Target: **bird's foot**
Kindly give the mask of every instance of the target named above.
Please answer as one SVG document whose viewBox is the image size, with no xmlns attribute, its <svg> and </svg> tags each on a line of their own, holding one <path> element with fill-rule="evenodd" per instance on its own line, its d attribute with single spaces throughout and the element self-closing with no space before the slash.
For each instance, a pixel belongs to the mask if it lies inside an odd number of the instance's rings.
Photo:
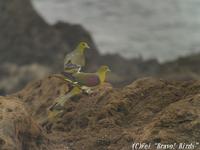
<svg viewBox="0 0 200 150">
<path fill-rule="evenodd" d="M 94 92 L 93 91 L 91 88 L 85 87 L 80 88 L 87 94 L 90 95 Z"/>
</svg>

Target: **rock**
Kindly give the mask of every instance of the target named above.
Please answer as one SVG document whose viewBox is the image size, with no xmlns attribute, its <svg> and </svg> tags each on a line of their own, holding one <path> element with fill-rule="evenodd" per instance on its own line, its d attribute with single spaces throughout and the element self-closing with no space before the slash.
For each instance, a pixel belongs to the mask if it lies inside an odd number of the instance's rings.
<svg viewBox="0 0 200 150">
<path fill-rule="evenodd" d="M 199 132 L 200 126 L 200 108 L 199 110 L 200 104 L 200 96 L 199 94 L 195 94 L 192 98 L 189 98 L 189 97 L 173 103 L 169 105 L 156 116 L 153 118 L 152 122 L 145 126 L 141 132 L 140 136 L 138 136 L 136 140 L 140 141 L 151 142 L 159 142 L 163 143 L 170 142 L 182 143 L 183 141 L 186 143 L 195 143 L 200 136 Z"/>
<path fill-rule="evenodd" d="M 91 95 L 82 94 L 70 99 L 66 103 L 64 113 L 57 118 L 54 122 L 49 122 L 48 126 L 47 126 L 41 122 L 46 118 L 46 109 L 54 102 L 55 98 L 68 92 L 69 86 L 60 79 L 54 77 L 54 76 L 50 76 L 40 81 L 30 83 L 27 87 L 20 92 L 13 95 L 21 99 L 25 104 L 27 106 L 33 117 L 48 133 L 49 138 L 62 143 L 67 143 L 70 149 L 85 149 L 90 150 L 97 149 L 107 149 L 111 150 L 122 149 L 127 150 L 131 148 L 133 142 L 147 142 L 156 143 L 154 142 L 169 143 L 184 142 L 189 143 L 197 141 L 200 139 L 200 114 L 199 110 L 200 106 L 200 81 L 190 81 L 184 82 L 176 81 L 168 81 L 152 78 L 145 78 L 138 80 L 123 88 L 119 89 L 113 88 L 110 84 L 106 84 L 101 87 L 94 89 L 94 93 Z M 51 128 L 49 128 L 49 124 L 51 124 Z"/>
<path fill-rule="evenodd" d="M 50 149 L 47 139 L 43 133 L 42 128 L 39 127 L 28 114 L 23 104 L 17 99 L 13 97 L 0 97 L 0 130 L 0 149 L 3 150 L 34 150 L 39 149 L 43 150 Z"/>
<path fill-rule="evenodd" d="M 196 53 L 198 54 L 194 54 L 187 56 L 178 58 L 178 59 L 173 61 L 167 62 L 161 65 L 160 65 L 158 73 L 157 71 L 157 76 L 159 76 L 163 78 L 174 80 L 194 80 L 192 79 L 199 80 L 200 78 L 199 64 L 198 66 L 199 62 L 200 64 L 200 54 Z"/>
<path fill-rule="evenodd" d="M 67 84 L 60 79 L 56 77 L 52 76 L 49 76 L 45 78 L 45 79 L 34 82 L 36 81 L 34 81 L 28 85 L 16 95 L 15 96 L 22 100 L 27 105 L 29 112 L 37 121 L 38 122 L 43 122 L 47 116 L 47 108 L 51 106 L 54 100 L 60 95 L 67 93 L 69 88 Z"/>
<path fill-rule="evenodd" d="M 39 79 L 45 76 L 47 76 L 45 75 L 51 72 L 51 71 L 48 67 L 40 65 L 35 63 L 28 65 L 18 66 L 20 65 L 12 64 L 5 63 L 0 66 L 0 73 L 1 71 L 0 80 L 1 80 L 0 87 L 0 95 L 3 95 L 12 93 L 17 91 L 21 89 L 31 80 Z"/>
<path fill-rule="evenodd" d="M 68 45 L 62 45 L 62 42 L 59 37 L 59 33 L 56 32 L 36 13 L 31 4 L 30 0 L 11 0 L 5 1 L 0 2 L 1 12 L 0 10 L 1 15 L 0 20 L 0 33 L 1 31 L 0 39 L 1 43 L 0 44 L 1 57 L 0 62 L 5 62 L 14 63 L 20 65 L 25 64 L 29 64 L 35 62 L 45 64 L 47 65 L 48 63 L 47 59 L 44 59 L 47 57 L 47 53 L 55 53 L 54 57 L 49 55 L 48 59 L 54 62 L 57 54 L 54 50 L 62 49 Z"/>
</svg>

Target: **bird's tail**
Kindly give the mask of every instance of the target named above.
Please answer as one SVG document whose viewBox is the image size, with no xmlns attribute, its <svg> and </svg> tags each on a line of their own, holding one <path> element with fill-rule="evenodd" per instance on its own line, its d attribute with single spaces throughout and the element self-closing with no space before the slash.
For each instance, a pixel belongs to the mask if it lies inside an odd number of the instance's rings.
<svg viewBox="0 0 200 150">
<path fill-rule="evenodd" d="M 57 104 L 61 106 L 62 107 L 63 107 L 66 101 L 67 100 L 71 97 L 73 96 L 71 92 L 67 94 L 59 97 L 56 99 Z"/>
<path fill-rule="evenodd" d="M 57 117 L 59 114 L 63 113 L 64 109 L 64 105 L 66 101 L 72 97 L 77 95 L 81 93 L 82 92 L 80 88 L 78 87 L 74 87 L 69 93 L 63 96 L 58 97 L 55 101 L 55 103 L 51 106 L 49 107 L 48 112 L 48 116 L 47 120 L 52 121 L 54 121 Z"/>
<path fill-rule="evenodd" d="M 74 87 L 70 92 L 65 95 L 61 96 L 57 98 L 56 99 L 54 104 L 52 105 L 51 110 L 58 109 L 56 108 L 60 109 L 64 108 L 64 105 L 66 101 L 72 97 L 77 95 L 81 93 L 81 88 L 77 87 Z"/>
</svg>

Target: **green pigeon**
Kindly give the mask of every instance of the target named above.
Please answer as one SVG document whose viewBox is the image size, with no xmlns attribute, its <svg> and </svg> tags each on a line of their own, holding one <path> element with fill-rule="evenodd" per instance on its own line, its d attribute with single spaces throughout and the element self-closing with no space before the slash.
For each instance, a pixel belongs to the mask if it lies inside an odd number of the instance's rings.
<svg viewBox="0 0 200 150">
<path fill-rule="evenodd" d="M 102 66 L 94 73 L 89 73 L 79 72 L 72 74 L 71 74 L 64 72 L 65 80 L 66 80 L 71 83 L 74 87 L 70 92 L 63 96 L 58 97 L 55 102 L 49 109 L 49 118 L 56 118 L 64 109 L 64 105 L 66 101 L 70 98 L 79 94 L 83 91 L 81 90 L 87 90 L 88 93 L 90 89 L 88 88 L 93 87 L 94 87 L 102 85 L 105 81 L 106 77 L 106 73 L 110 70 L 108 66 Z M 88 89 L 84 89 L 85 86 Z"/>
<path fill-rule="evenodd" d="M 98 71 L 94 73 L 90 73 L 78 72 L 73 74 L 69 74 L 64 72 L 63 76 L 64 75 L 66 77 L 65 80 L 70 81 L 74 83 L 76 83 L 81 86 L 91 87 L 95 87 L 100 85 L 103 84 L 106 78 L 106 73 L 110 70 L 108 66 L 102 66 L 97 70 Z"/>
<path fill-rule="evenodd" d="M 85 57 L 84 53 L 87 48 L 90 48 L 86 42 L 80 42 L 76 48 L 70 53 L 65 56 L 64 63 L 64 71 L 68 73 L 73 73 L 80 72 L 81 68 L 81 67 L 85 66 Z"/>
<path fill-rule="evenodd" d="M 51 106 L 49 110 L 52 111 L 58 111 L 63 110 L 65 102 L 70 98 L 81 93 L 83 91 L 81 90 L 86 90 L 87 93 L 89 93 L 90 88 L 102 85 L 105 81 L 106 77 L 106 73 L 110 70 L 108 66 L 102 66 L 96 71 L 98 72 L 93 73 L 89 73 L 79 72 L 72 74 L 71 74 L 64 72 L 65 80 L 66 80 L 71 83 L 74 87 L 70 92 L 63 96 L 57 98 L 55 103 Z"/>
</svg>

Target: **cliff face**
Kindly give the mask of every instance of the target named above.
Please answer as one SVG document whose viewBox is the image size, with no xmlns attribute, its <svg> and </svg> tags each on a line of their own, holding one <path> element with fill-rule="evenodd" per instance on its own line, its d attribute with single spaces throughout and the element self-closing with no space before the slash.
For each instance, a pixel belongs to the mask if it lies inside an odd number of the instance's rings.
<svg viewBox="0 0 200 150">
<path fill-rule="evenodd" d="M 30 83 L 25 89 L 11 96 L 18 98 L 25 106 L 36 122 L 41 126 L 48 136 L 49 140 L 54 143 L 61 144 L 66 144 L 69 149 L 86 149 L 88 150 L 101 149 L 119 150 L 117 149 L 130 150 L 133 142 L 160 143 L 177 143 L 181 142 L 190 143 L 198 142 L 200 138 L 200 98 L 199 94 L 200 90 L 200 81 L 176 82 L 172 82 L 151 78 L 140 79 L 125 87 L 120 89 L 113 88 L 110 84 L 106 84 L 101 87 L 94 89 L 94 93 L 91 95 L 82 94 L 73 98 L 68 100 L 65 106 L 64 114 L 60 116 L 53 122 L 44 122 L 47 116 L 46 109 L 54 102 L 55 98 L 68 92 L 68 85 L 61 80 L 52 76 L 50 76 L 42 80 Z M 198 150 L 197 145 L 194 149 Z M 156 149 L 152 146 L 152 150 Z"/>
<path fill-rule="evenodd" d="M 1 11 L 0 24 L 1 24 L 0 31 L 1 32 L 0 39 L 1 43 L 0 44 L 1 57 L 0 62 L 9 62 L 19 64 L 23 64 L 27 63 L 36 62 L 36 60 L 45 61 L 44 57 L 44 53 L 48 51 L 52 51 L 56 44 L 57 38 L 56 32 L 53 32 L 47 24 L 37 14 L 33 9 L 31 5 L 30 1 L 24 0 L 11 0 L 7 1 L 1 1 L 0 7 L 2 7 Z M 45 40 L 48 36 L 49 40 Z M 37 53 L 41 51 L 41 54 Z M 52 57 L 48 58 L 52 60 Z"/>
</svg>

